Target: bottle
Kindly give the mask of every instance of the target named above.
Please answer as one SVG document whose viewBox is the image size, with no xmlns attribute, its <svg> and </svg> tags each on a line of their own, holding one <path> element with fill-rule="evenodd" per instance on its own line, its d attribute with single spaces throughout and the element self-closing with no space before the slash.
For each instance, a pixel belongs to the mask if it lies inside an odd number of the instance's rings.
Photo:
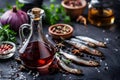
<svg viewBox="0 0 120 80">
<path fill-rule="evenodd" d="M 88 19 L 91 24 L 101 27 L 102 26 L 108 26 L 114 23 L 115 18 L 113 9 L 112 8 L 112 2 L 108 0 L 91 0 L 91 1 L 88 6 Z"/>
<path fill-rule="evenodd" d="M 22 45 L 19 51 L 21 60 L 22 60 L 23 64 L 27 67 L 31 69 L 35 69 L 39 70 L 40 73 L 48 73 L 48 69 L 54 58 L 55 50 L 54 46 L 50 43 L 44 35 L 43 33 L 42 26 L 42 17 L 44 13 L 44 10 L 43 10 L 39 8 L 33 8 L 33 9 L 28 11 L 29 16 L 30 15 L 31 22 L 30 26 L 29 24 L 24 24 L 20 27 L 19 31 L 19 35 L 22 42 Z"/>
</svg>

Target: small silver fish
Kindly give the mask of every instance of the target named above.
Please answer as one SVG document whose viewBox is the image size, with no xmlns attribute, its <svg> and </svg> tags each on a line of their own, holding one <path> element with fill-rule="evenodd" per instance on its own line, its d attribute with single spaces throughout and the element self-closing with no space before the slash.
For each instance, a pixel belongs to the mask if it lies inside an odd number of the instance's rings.
<svg viewBox="0 0 120 80">
<path fill-rule="evenodd" d="M 97 46 L 93 43 L 85 41 L 75 38 L 71 38 L 70 40 L 80 43 L 87 45 L 91 47 L 95 47 Z"/>
<path fill-rule="evenodd" d="M 99 51 L 95 49 L 89 47 L 83 44 L 75 42 L 76 41 L 66 40 L 64 41 L 72 45 L 77 48 L 81 51 L 83 51 L 95 56 L 99 56 L 100 57 L 104 55 Z"/>
<path fill-rule="evenodd" d="M 58 65 L 66 71 L 73 74 L 82 74 L 82 70 L 69 67 L 61 60 L 59 56 L 55 55 L 57 56 L 55 56 L 58 61 Z"/>
<path fill-rule="evenodd" d="M 93 66 L 99 66 L 99 63 L 96 61 L 90 60 L 86 60 L 78 57 L 74 55 L 70 54 L 67 53 L 62 51 L 61 49 L 59 53 L 66 57 L 66 58 L 71 60 L 79 64 L 83 64 L 83 65 L 95 67 Z"/>
<path fill-rule="evenodd" d="M 81 36 L 74 36 L 77 38 L 84 41 L 90 42 L 96 44 L 96 46 L 101 47 L 106 47 L 106 44 L 100 41 L 98 41 L 89 37 Z"/>
</svg>

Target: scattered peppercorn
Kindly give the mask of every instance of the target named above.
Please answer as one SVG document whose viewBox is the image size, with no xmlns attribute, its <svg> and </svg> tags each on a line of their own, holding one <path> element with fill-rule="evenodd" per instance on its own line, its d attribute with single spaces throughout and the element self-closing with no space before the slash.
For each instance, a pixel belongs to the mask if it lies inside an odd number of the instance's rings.
<svg viewBox="0 0 120 80">
<path fill-rule="evenodd" d="M 91 58 L 94 60 L 96 60 L 96 58 L 94 57 Z"/>
<path fill-rule="evenodd" d="M 105 57 L 103 56 L 102 55 L 101 60 L 105 60 Z"/>
</svg>

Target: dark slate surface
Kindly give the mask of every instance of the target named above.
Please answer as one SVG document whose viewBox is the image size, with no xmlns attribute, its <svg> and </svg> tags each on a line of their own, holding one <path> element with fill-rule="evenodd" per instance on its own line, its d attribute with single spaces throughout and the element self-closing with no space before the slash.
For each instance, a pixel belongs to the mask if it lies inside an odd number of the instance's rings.
<svg viewBox="0 0 120 80">
<path fill-rule="evenodd" d="M 99 50 L 103 52 L 105 56 L 105 60 L 101 61 L 100 60 L 99 58 L 95 57 L 101 64 L 101 66 L 97 68 L 74 65 L 74 67 L 82 69 L 84 73 L 84 75 L 76 75 L 68 74 L 58 73 L 51 75 L 44 75 L 46 76 L 41 75 L 36 78 L 34 78 L 34 73 L 28 72 L 22 72 L 18 71 L 18 66 L 20 65 L 16 63 L 14 59 L 18 54 L 17 51 L 15 56 L 7 60 L 0 60 L 0 80 L 35 80 L 33 79 L 38 80 L 120 80 L 120 18 L 119 16 L 120 12 L 120 8 L 117 8 L 120 6 L 120 2 L 119 0 L 117 1 L 118 0 L 114 1 L 114 7 L 116 19 L 115 23 L 110 29 L 106 29 L 98 28 L 95 26 L 88 24 L 88 27 L 86 28 L 81 24 L 80 23 L 72 22 L 72 24 L 75 30 L 73 35 L 81 35 L 88 36 L 95 39 L 105 42 L 107 42 L 107 48 L 98 48 Z M 14 4 L 14 0 L 3 0 L 1 1 L 0 2 L 0 8 L 5 8 L 5 2 L 9 1 L 10 4 Z M 45 25 L 43 26 L 45 34 L 47 34 L 47 30 L 49 26 Z M 46 5 L 47 2 L 48 4 L 47 0 L 44 0 Z M 105 70 L 105 67 L 108 67 L 108 70 Z M 85 55 L 86 58 L 88 58 L 90 57 Z M 86 10 L 85 15 L 87 12 L 87 7 Z"/>
</svg>

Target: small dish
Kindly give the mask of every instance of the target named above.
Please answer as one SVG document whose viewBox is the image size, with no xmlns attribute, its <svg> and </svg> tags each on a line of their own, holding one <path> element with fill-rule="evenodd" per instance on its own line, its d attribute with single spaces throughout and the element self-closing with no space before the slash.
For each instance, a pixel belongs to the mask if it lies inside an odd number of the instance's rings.
<svg viewBox="0 0 120 80">
<path fill-rule="evenodd" d="M 68 38 L 72 36 L 73 30 L 72 26 L 71 26 L 67 24 L 56 24 L 49 27 L 49 33 L 53 38 L 57 39 L 64 38 L 64 39 Z"/>
<path fill-rule="evenodd" d="M 61 3 L 61 4 L 64 8 L 66 12 L 71 18 L 75 19 L 81 15 L 81 13 L 82 15 L 84 10 L 85 10 L 87 4 L 86 0 L 63 0 Z M 76 7 L 75 5 L 76 3 Z M 78 2 L 77 3 L 77 1 L 78 1 Z"/>
<path fill-rule="evenodd" d="M 7 59 L 13 56 L 16 50 L 16 46 L 13 42 L 7 41 L 2 41 L 4 42 L 0 42 L 0 59 Z"/>
</svg>

